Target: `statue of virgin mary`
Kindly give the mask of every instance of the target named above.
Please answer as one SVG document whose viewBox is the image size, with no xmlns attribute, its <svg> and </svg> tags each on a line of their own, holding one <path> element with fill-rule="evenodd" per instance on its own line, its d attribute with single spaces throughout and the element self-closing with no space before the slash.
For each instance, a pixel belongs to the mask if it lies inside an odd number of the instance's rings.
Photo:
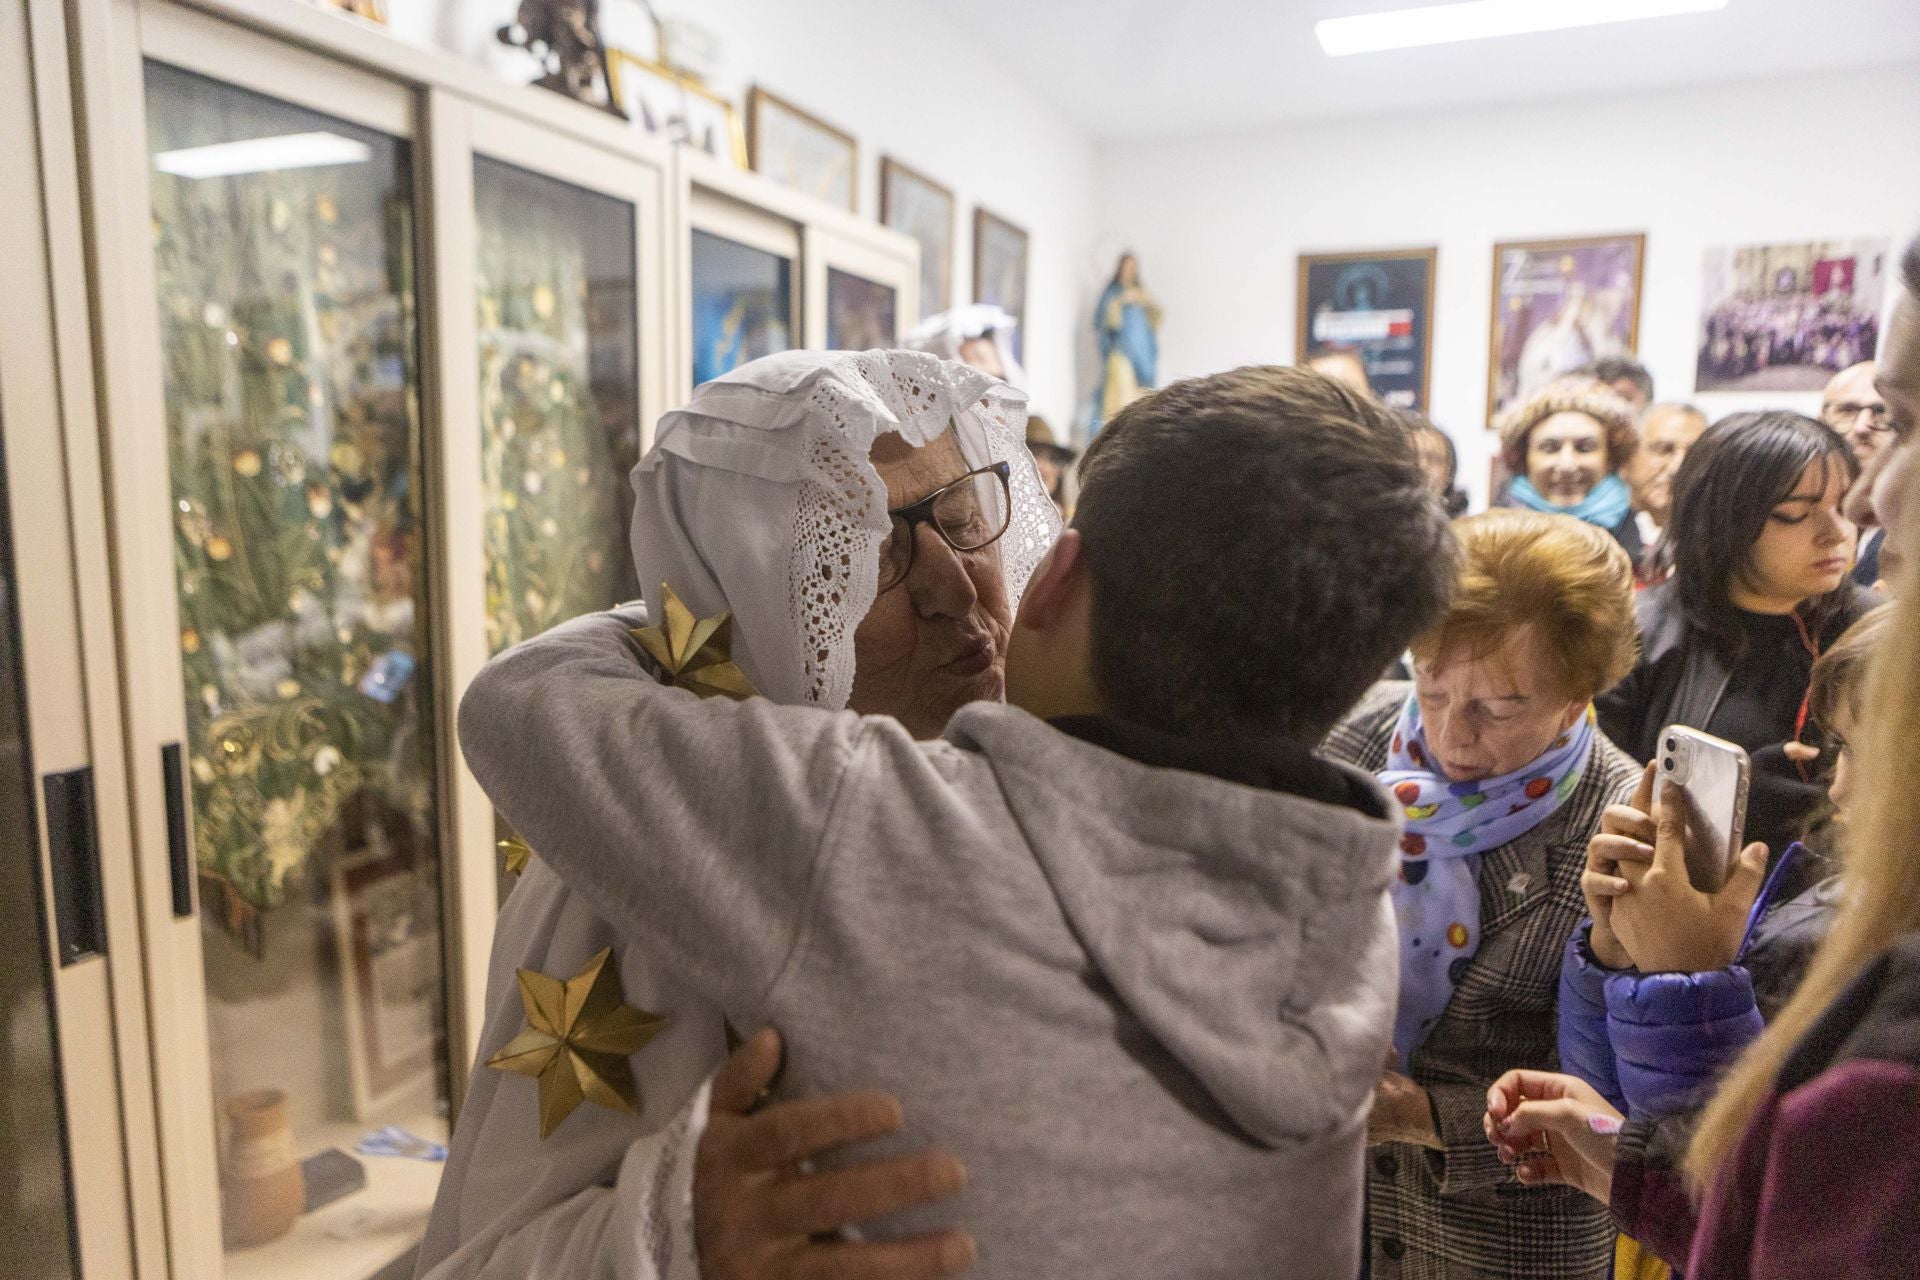
<svg viewBox="0 0 1920 1280">
<path fill-rule="evenodd" d="M 1158 331 L 1162 310 L 1142 284 L 1135 254 L 1122 254 L 1112 278 L 1095 308 L 1095 326 L 1101 365 L 1101 380 L 1092 408 L 1090 431 L 1095 431 L 1123 407 L 1157 385 Z"/>
</svg>

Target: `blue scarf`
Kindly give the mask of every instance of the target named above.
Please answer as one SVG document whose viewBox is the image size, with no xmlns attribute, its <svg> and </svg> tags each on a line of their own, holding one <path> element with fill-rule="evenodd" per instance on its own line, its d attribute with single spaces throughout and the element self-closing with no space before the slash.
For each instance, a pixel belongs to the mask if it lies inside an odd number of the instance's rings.
<svg viewBox="0 0 1920 1280">
<path fill-rule="evenodd" d="M 1390 890 L 1399 926 L 1401 973 L 1394 1042 L 1404 1072 L 1412 1054 L 1443 1013 L 1480 942 L 1480 901 L 1477 877 L 1482 855 L 1527 833 L 1557 811 L 1580 782 L 1594 744 L 1595 724 L 1592 707 L 1539 757 L 1515 773 L 1479 781 L 1454 783 L 1439 772 L 1425 739 L 1417 700 L 1409 695 L 1391 742 L 1387 766 L 1376 775 L 1403 809 L 1402 868 Z"/>
<path fill-rule="evenodd" d="M 1518 476 L 1511 481 L 1508 492 L 1511 498 L 1522 506 L 1543 513 L 1569 515 L 1610 531 L 1619 526 L 1630 511 L 1630 488 L 1618 472 L 1610 473 L 1593 487 L 1579 504 L 1570 507 L 1557 505 L 1544 498 L 1526 475 Z"/>
</svg>

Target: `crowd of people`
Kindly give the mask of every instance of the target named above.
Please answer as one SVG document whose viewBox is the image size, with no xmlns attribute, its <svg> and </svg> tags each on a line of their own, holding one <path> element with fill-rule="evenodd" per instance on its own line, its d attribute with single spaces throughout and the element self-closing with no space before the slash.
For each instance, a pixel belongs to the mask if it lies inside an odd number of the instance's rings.
<svg viewBox="0 0 1920 1280">
<path fill-rule="evenodd" d="M 1022 396 L 996 374 L 918 350 L 773 355 L 697 389 L 637 469 L 633 551 L 647 601 L 567 623 L 494 659 L 462 699 L 461 748 L 495 804 L 538 854 L 501 909 L 479 1057 L 419 1265 L 421 1276 L 1307 1276 L 1332 1278 L 1911 1275 L 1920 1269 L 1920 805 L 1904 787 L 1904 733 L 1920 706 L 1920 238 L 1877 364 L 1836 377 L 1818 420 L 1778 411 L 1707 420 L 1616 366 L 1546 386 L 1499 424 L 1513 484 L 1502 507 L 1461 519 L 1451 443 L 1431 425 L 1313 369 L 1261 367 L 1176 382 L 1121 408 L 1083 455 L 1036 465 Z M 1675 723 L 1736 743 L 1752 761 L 1746 844 L 1716 884 L 1694 882 L 1702 835 L 1652 761 Z"/>
</svg>

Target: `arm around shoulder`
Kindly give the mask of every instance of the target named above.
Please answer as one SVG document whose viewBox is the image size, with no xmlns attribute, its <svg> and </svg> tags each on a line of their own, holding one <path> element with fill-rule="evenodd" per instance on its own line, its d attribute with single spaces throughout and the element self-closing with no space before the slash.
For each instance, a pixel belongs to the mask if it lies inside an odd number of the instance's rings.
<svg viewBox="0 0 1920 1280">
<path fill-rule="evenodd" d="M 641 667 L 625 633 L 631 619 L 612 612 L 574 620 L 502 654 L 479 673 L 461 701 L 458 732 L 467 761 L 494 804 L 548 865 L 617 927 L 670 959 L 690 982 L 740 1017 L 753 1017 L 798 931 L 813 870 L 837 797 L 868 725 L 858 716 L 749 700 L 703 699 L 660 684 Z"/>
</svg>

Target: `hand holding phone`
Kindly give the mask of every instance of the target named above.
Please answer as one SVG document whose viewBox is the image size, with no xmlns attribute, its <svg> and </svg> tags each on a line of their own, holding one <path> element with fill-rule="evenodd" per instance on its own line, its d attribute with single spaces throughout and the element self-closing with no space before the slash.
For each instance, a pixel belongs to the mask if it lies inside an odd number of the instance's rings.
<svg viewBox="0 0 1920 1280">
<path fill-rule="evenodd" d="M 1663 784 L 1672 783 L 1683 796 L 1687 871 L 1693 887 L 1703 893 L 1714 893 L 1722 887 L 1742 844 L 1751 769 L 1749 757 L 1742 747 L 1685 726 L 1671 725 L 1661 733 L 1657 773 Z"/>
</svg>

